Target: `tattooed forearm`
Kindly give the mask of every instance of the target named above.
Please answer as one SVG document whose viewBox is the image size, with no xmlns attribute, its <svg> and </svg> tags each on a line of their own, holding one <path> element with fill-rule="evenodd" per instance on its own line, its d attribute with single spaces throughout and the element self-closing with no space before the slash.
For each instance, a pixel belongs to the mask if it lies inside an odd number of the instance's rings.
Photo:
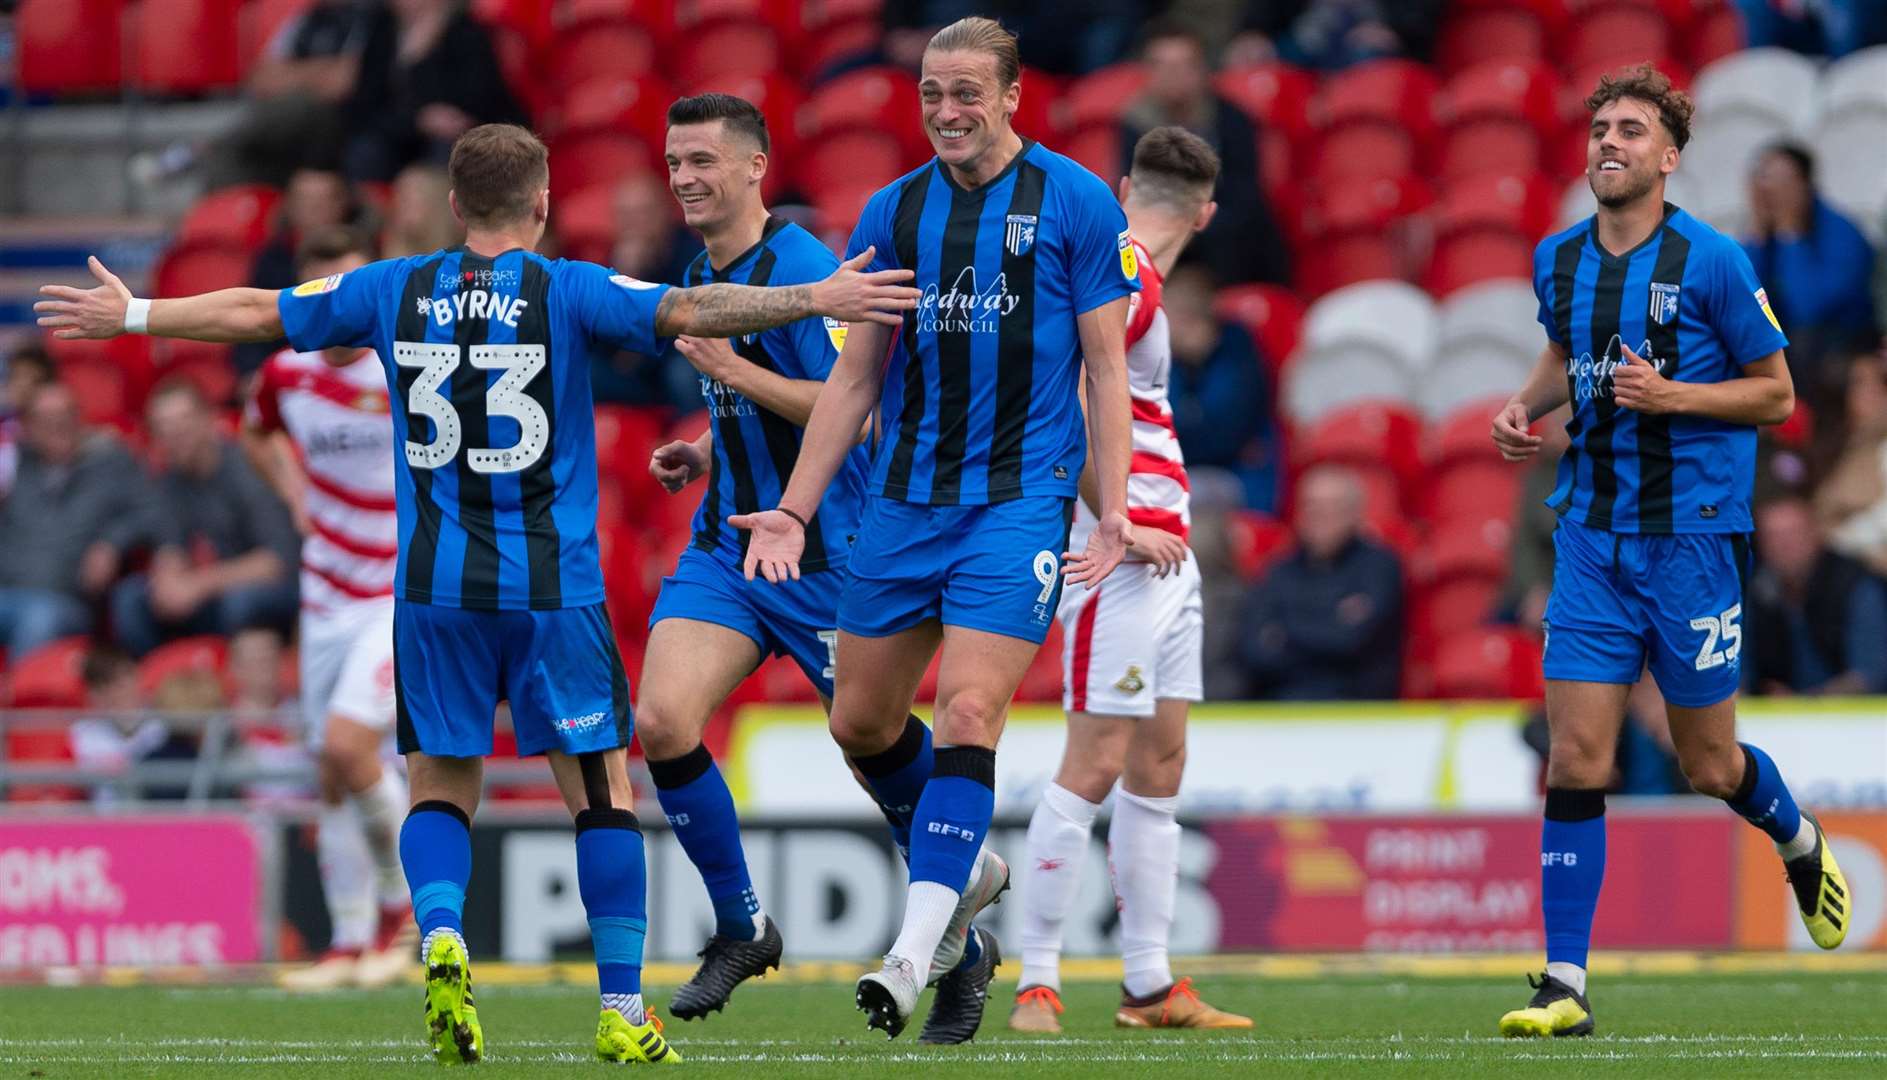
<svg viewBox="0 0 1887 1080">
<path fill-rule="evenodd" d="M 763 287 L 718 283 L 683 289 L 671 289 L 662 298 L 656 313 L 657 334 L 664 337 L 686 334 L 702 337 L 726 337 L 758 332 L 817 314 L 811 286 Z"/>
</svg>

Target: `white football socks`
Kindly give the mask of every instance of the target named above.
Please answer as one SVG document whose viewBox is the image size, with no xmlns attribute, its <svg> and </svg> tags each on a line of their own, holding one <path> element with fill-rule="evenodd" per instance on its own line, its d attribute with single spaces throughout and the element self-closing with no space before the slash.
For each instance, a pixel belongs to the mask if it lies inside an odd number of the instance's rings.
<svg viewBox="0 0 1887 1080">
<path fill-rule="evenodd" d="M 378 918 L 371 881 L 372 865 L 362 839 L 362 831 L 352 806 L 345 802 L 337 806 L 323 805 L 318 818 L 316 844 L 320 877 L 332 927 L 330 947 L 337 950 L 361 950 L 372 945 Z"/>
<path fill-rule="evenodd" d="M 1807 816 L 1803 815 L 1797 832 L 1793 838 L 1784 843 L 1776 845 L 1778 852 L 1785 861 L 1809 855 L 1814 851 L 1816 842 L 1816 828 Z"/>
<path fill-rule="evenodd" d="M 911 962 L 920 988 L 928 981 L 929 966 L 962 894 L 941 884 L 927 881 L 910 882 L 902 929 L 887 955 Z"/>
<path fill-rule="evenodd" d="M 1123 985 L 1127 993 L 1140 998 L 1173 985 L 1168 956 L 1168 945 L 1175 912 L 1180 828 L 1175 818 L 1178 796 L 1160 798 L 1137 795 L 1122 787 L 1116 791 L 1115 807 L 1109 831 L 1109 862 L 1120 911 L 1120 936 L 1124 974 Z"/>
<path fill-rule="evenodd" d="M 1046 986 L 1059 991 L 1059 958 L 1063 937 L 1063 924 L 1076 896 L 1089 846 L 1091 829 L 1101 807 L 1054 783 L 1048 785 L 1031 818 L 1027 836 L 1026 861 L 1021 874 L 1020 890 L 1023 909 L 1022 951 L 1023 967 L 1018 986 Z"/>
<path fill-rule="evenodd" d="M 618 1011 L 630 1025 L 640 1026 L 646 1022 L 646 1014 L 641 993 L 627 994 L 613 994 L 605 993 L 600 995 L 602 1009 Z"/>
<path fill-rule="evenodd" d="M 399 858 L 399 832 L 408 808 L 407 788 L 403 779 L 393 768 L 383 767 L 379 780 L 365 789 L 352 794 L 351 798 L 359 814 L 361 829 L 373 867 L 375 896 L 381 907 L 403 906 L 408 900 L 408 888 Z"/>
<path fill-rule="evenodd" d="M 1546 965 L 1546 974 L 1571 987 L 1575 993 L 1584 995 L 1587 975 L 1585 968 L 1566 962 L 1551 962 Z"/>
</svg>

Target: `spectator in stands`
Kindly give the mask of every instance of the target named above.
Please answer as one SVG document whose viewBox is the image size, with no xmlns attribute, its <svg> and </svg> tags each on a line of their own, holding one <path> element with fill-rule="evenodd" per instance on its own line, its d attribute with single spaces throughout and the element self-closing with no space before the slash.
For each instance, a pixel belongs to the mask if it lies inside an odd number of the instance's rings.
<svg viewBox="0 0 1887 1080">
<path fill-rule="evenodd" d="M 180 380 L 159 385 L 146 407 L 152 443 L 165 467 L 152 478 L 162 507 L 156 528 L 157 543 L 149 571 L 120 583 L 111 597 L 113 622 L 120 641 L 140 657 L 169 637 L 194 633 L 230 634 L 255 626 L 269 626 L 287 634 L 298 612 L 296 569 L 299 564 L 299 539 L 285 506 L 251 468 L 194 385 Z"/>
<path fill-rule="evenodd" d="M 1324 465 L 1307 470 L 1298 484 L 1293 524 L 1297 545 L 1251 592 L 1244 616 L 1244 655 L 1257 697 L 1290 700 L 1387 699 L 1398 697 L 1403 613 L 1402 570 L 1396 555 L 1362 536 L 1365 495 L 1361 481 L 1347 468 Z"/>
<path fill-rule="evenodd" d="M 75 765 L 99 778 L 91 796 L 96 804 L 109 805 L 137 799 L 174 799 L 183 797 L 186 789 L 177 783 L 135 784 L 128 775 L 140 762 L 190 760 L 196 753 L 196 740 L 171 730 L 163 719 L 148 713 L 137 665 L 122 649 L 108 643 L 94 646 L 82 661 L 81 676 L 85 686 L 88 715 L 72 722 L 68 734 Z"/>
<path fill-rule="evenodd" d="M 227 670 L 230 687 L 229 705 L 236 731 L 238 763 L 248 767 L 313 774 L 313 767 L 303 740 L 293 736 L 282 721 L 296 717 L 295 703 L 284 685 L 285 649 L 282 637 L 273 629 L 258 627 L 240 631 L 229 640 Z M 243 785 L 242 794 L 251 803 L 307 798 L 313 791 L 307 780 L 285 779 L 258 781 Z"/>
<path fill-rule="evenodd" d="M 1210 274 L 1201 268 L 1181 266 L 1164 282 L 1163 305 L 1168 317 L 1173 358 L 1168 389 L 1176 429 L 1190 469 L 1219 468 L 1235 472 L 1244 488 L 1246 509 L 1276 510 L 1278 478 L 1277 434 L 1269 388 L 1257 343 L 1241 325 L 1220 320 L 1212 311 L 1213 290 Z"/>
<path fill-rule="evenodd" d="M 126 553 L 146 540 L 151 521 L 138 467 L 121 442 L 112 434 L 86 428 L 72 390 L 54 382 L 34 390 L 24 409 L 19 467 L 11 492 L 0 501 L 0 643 L 16 658 L 58 637 L 86 632 L 93 623 L 92 606 L 117 576 Z"/>
<path fill-rule="evenodd" d="M 703 248 L 698 235 L 679 220 L 676 201 L 663 178 L 653 173 L 627 177 L 616 189 L 613 205 L 616 236 L 611 258 L 614 269 L 641 280 L 682 285 L 687 268 Z M 593 390 L 598 400 L 640 406 L 678 406 L 689 411 L 702 406 L 695 370 L 673 350 L 658 358 L 625 351 L 597 360 L 592 371 Z"/>
<path fill-rule="evenodd" d="M 1825 548 L 1810 503 L 1798 497 L 1782 497 L 1760 505 L 1757 511 L 1758 568 L 1750 585 L 1743 623 L 1747 637 L 1743 656 L 1745 684 L 1759 694 L 1849 695 L 1887 693 L 1887 585 L 1853 560 Z"/>
<path fill-rule="evenodd" d="M 1151 23 L 1143 35 L 1142 58 L 1150 79 L 1142 96 L 1123 112 L 1120 141 L 1123 173 L 1130 167 L 1132 150 L 1144 132 L 1165 124 L 1179 125 L 1206 139 L 1220 156 L 1222 167 L 1217 189 L 1218 213 L 1190 247 L 1188 261 L 1204 262 L 1225 283 L 1265 282 L 1288 285 L 1292 279 L 1289 249 L 1273 215 L 1261 181 L 1257 122 L 1213 90 L 1206 44 L 1191 31 L 1174 22 Z"/>
<path fill-rule="evenodd" d="M 205 187 L 212 188 L 254 181 L 280 187 L 287 183 L 295 169 L 309 165 L 332 166 L 335 148 L 346 139 L 341 112 L 359 78 L 360 60 L 376 24 L 391 20 L 379 0 L 316 0 L 283 24 L 256 64 L 247 82 L 249 104 L 236 128 L 213 145 L 204 169 Z"/>
<path fill-rule="evenodd" d="M 1845 375 L 1824 360 L 1834 351 L 1873 344 L 1877 339 L 1871 285 L 1875 256 L 1869 242 L 1854 223 L 1819 197 L 1815 185 L 1814 159 L 1804 147 L 1784 141 L 1770 146 L 1757 157 L 1749 180 L 1750 231 L 1743 244 L 1777 318 L 1790 337 L 1789 362 L 1797 382 L 1812 406 L 1820 408 L 1831 402 Z"/>
<path fill-rule="evenodd" d="M 453 215 L 447 198 L 450 187 L 445 170 L 434 164 L 422 163 L 408 166 L 393 179 L 381 247 L 381 258 L 396 258 L 429 253 L 461 243 L 465 232 Z"/>
<path fill-rule="evenodd" d="M 1848 366 L 1845 438 L 1837 458 L 1816 490 L 1813 498 L 1818 520 L 1832 550 L 1864 564 L 1876 575 L 1887 576 L 1887 350 L 1859 357 Z"/>
<path fill-rule="evenodd" d="M 296 267 L 296 250 L 301 238 L 321 229 L 343 225 L 369 226 L 363 219 L 368 216 L 344 175 L 333 169 L 301 167 L 291 175 L 284 190 L 277 231 L 252 260 L 248 285 L 264 289 L 285 289 L 299 283 Z M 243 343 L 235 346 L 233 357 L 237 371 L 244 376 L 258 369 L 267 358 L 288 345 L 284 339 L 269 343 Z"/>
<path fill-rule="evenodd" d="M 387 0 L 394 19 L 378 21 L 362 53 L 359 78 L 347 111 L 350 138 L 347 148 L 348 173 L 356 179 L 386 181 L 415 160 L 444 165 L 454 140 L 475 125 L 496 122 L 528 124 L 529 120 L 507 86 L 489 33 L 456 0 Z"/>
<path fill-rule="evenodd" d="M 1427 60 L 1442 19 L 1446 0 L 1256 0 L 1243 6 L 1244 20 L 1222 58 L 1229 67 L 1278 61 L 1328 71 L 1373 59 L 1401 56 Z"/>
<path fill-rule="evenodd" d="M 1553 536 L 1559 516 L 1547 503 L 1556 485 L 1558 462 L 1568 443 L 1564 425 L 1570 414 L 1564 407 L 1541 419 L 1536 429 L 1544 441 L 1540 451 L 1527 466 L 1516 505 L 1510 553 L 1509 573 L 1496 607 L 1500 618 L 1536 635 L 1541 632 L 1547 599 L 1552 587 L 1555 554 Z"/>
<path fill-rule="evenodd" d="M 1834 60 L 1862 48 L 1887 42 L 1887 6 L 1876 0 L 1734 0 L 1743 18 L 1749 47 L 1776 46 L 1811 55 L 1825 55 Z"/>
<path fill-rule="evenodd" d="M 39 387 L 55 379 L 54 365 L 44 346 L 37 339 L 29 339 L 16 347 L 9 357 L 4 377 L 4 383 L 0 383 L 0 499 L 4 499 L 11 486 L 18 467 L 20 434 L 20 416 L 25 404 Z"/>
</svg>

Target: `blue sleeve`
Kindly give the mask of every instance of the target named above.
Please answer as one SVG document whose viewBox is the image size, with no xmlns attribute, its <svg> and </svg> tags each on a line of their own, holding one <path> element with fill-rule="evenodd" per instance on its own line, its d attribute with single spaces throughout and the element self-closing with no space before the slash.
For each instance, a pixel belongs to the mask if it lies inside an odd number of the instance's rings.
<svg viewBox="0 0 1887 1080">
<path fill-rule="evenodd" d="M 1103 182 L 1085 173 L 1068 186 L 1064 196 L 1067 218 L 1065 244 L 1070 290 L 1077 315 L 1141 290 L 1137 261 L 1124 213 Z"/>
<path fill-rule="evenodd" d="M 783 364 L 781 374 L 789 378 L 822 381 L 829 375 L 844 339 L 846 324 L 830 318 L 813 316 L 764 332 L 763 338 L 771 354 Z M 809 236 L 788 237 L 775 269 L 768 282 L 772 286 L 788 286 L 813 283 L 828 277 L 838 265 L 838 260 L 822 243 Z"/>
<path fill-rule="evenodd" d="M 1726 238 L 1715 245 L 1714 272 L 1707 280 L 1709 291 L 1706 297 L 1706 308 L 1711 322 L 1733 361 L 1741 367 L 1785 348 L 1788 344 L 1748 257 L 1741 247 Z"/>
<path fill-rule="evenodd" d="M 278 292 L 278 311 L 289 343 L 298 351 L 312 352 L 331 347 L 372 347 L 383 304 L 389 304 L 389 288 L 406 260 L 383 260 L 350 271 L 314 280 Z"/>
<path fill-rule="evenodd" d="M 874 257 L 865 270 L 871 272 L 887 269 L 899 269 L 895 244 L 892 237 L 890 219 L 899 188 L 895 185 L 880 191 L 868 201 L 846 245 L 844 260 L 849 261 L 870 246 L 875 248 Z"/>
<path fill-rule="evenodd" d="M 656 335 L 656 315 L 661 301 L 672 286 L 638 280 L 593 263 L 565 260 L 559 264 L 559 282 L 566 288 L 569 311 L 591 340 L 609 346 L 650 355 L 659 355 L 667 349 L 668 341 Z"/>
<path fill-rule="evenodd" d="M 1549 238 L 1536 247 L 1533 263 L 1534 289 L 1539 304 L 1537 318 L 1549 339 L 1564 348 L 1570 350 L 1570 343 L 1562 333 L 1555 315 L 1554 277 Z"/>
</svg>

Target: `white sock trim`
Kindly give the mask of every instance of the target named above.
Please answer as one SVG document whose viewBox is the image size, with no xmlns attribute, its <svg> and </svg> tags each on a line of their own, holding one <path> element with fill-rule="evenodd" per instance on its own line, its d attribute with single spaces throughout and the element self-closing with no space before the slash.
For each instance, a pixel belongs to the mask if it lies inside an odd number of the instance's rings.
<svg viewBox="0 0 1887 1080">
<path fill-rule="evenodd" d="M 1088 801 L 1070 790 L 1052 782 L 1045 787 L 1042 797 L 1042 804 L 1068 822 L 1084 829 L 1091 828 L 1099 812 L 1101 804 Z"/>
<path fill-rule="evenodd" d="M 1797 834 L 1787 842 L 1776 845 L 1777 850 L 1784 860 L 1790 860 L 1811 854 L 1814 850 L 1816 841 L 1816 828 L 1805 813 L 1801 818 Z"/>
<path fill-rule="evenodd" d="M 1117 799 L 1142 807 L 1150 812 L 1170 817 L 1176 816 L 1180 801 L 1179 796 L 1156 797 L 1136 794 L 1122 786 L 1117 791 Z"/>
<path fill-rule="evenodd" d="M 1546 965 L 1546 974 L 1564 983 L 1573 989 L 1575 993 L 1584 995 L 1587 978 L 1586 969 L 1568 962 L 1551 962 Z"/>
<path fill-rule="evenodd" d="M 602 993 L 600 997 L 602 1010 L 616 1010 L 632 1025 L 639 1026 L 647 1022 L 642 993 L 616 994 Z"/>
</svg>

